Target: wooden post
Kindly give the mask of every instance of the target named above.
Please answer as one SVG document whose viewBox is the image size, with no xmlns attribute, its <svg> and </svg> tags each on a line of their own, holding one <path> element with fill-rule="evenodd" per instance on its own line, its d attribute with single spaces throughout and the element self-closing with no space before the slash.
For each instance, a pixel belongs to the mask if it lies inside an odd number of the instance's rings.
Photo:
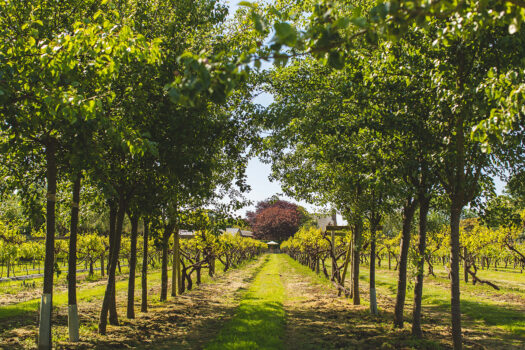
<svg viewBox="0 0 525 350">
<path fill-rule="evenodd" d="M 332 251 L 332 280 L 335 278 L 337 262 L 335 256 L 335 231 L 333 230 L 331 230 Z"/>
</svg>

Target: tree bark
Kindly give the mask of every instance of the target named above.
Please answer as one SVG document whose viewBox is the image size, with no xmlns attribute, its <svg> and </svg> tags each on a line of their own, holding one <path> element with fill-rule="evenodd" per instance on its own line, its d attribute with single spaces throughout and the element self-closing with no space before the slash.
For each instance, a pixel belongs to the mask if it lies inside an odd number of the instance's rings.
<svg viewBox="0 0 525 350">
<path fill-rule="evenodd" d="M 114 277 L 109 276 L 110 265 L 112 260 L 112 251 L 115 245 L 116 227 L 117 223 L 118 205 L 114 202 L 110 202 L 109 221 L 109 247 L 108 262 L 107 269 L 108 279 L 113 278 L 113 285 L 115 282 Z M 109 304 L 109 323 L 113 325 L 118 325 L 118 315 L 116 309 L 116 296 L 114 292 L 111 293 Z"/>
<path fill-rule="evenodd" d="M 427 228 L 428 214 L 430 203 L 430 195 L 422 194 L 418 197 L 420 209 L 419 216 L 419 232 L 418 253 L 417 270 L 416 281 L 414 289 L 413 322 L 412 320 L 412 335 L 416 337 L 422 337 L 421 320 L 421 309 L 424 278 L 424 263 L 426 255 L 426 242 Z"/>
<path fill-rule="evenodd" d="M 130 219 L 131 224 L 130 243 L 130 249 L 129 272 L 128 289 L 127 312 L 127 318 L 131 319 L 135 318 L 134 302 L 135 296 L 135 277 L 136 271 L 137 249 L 137 240 L 139 215 L 128 215 Z"/>
<path fill-rule="evenodd" d="M 51 330 L 51 317 L 52 305 L 54 260 L 55 224 L 56 191 L 57 181 L 57 164 L 56 159 L 57 141 L 51 138 L 45 143 L 45 148 L 47 167 L 47 172 L 46 176 L 47 180 L 46 225 L 45 257 L 44 266 L 43 294 L 41 299 L 39 326 L 38 349 L 51 349 L 52 345 Z"/>
<path fill-rule="evenodd" d="M 81 175 L 78 173 L 73 183 L 73 188 L 71 209 L 70 232 L 69 246 L 68 267 L 68 320 L 69 338 L 71 342 L 77 342 L 79 339 L 79 325 L 76 290 L 76 275 L 77 253 L 77 240 L 79 216 L 80 188 L 81 190 Z"/>
<path fill-rule="evenodd" d="M 141 312 L 147 312 L 148 306 L 147 295 L 148 297 L 147 284 L 148 262 L 148 252 L 149 226 L 149 222 L 146 218 L 143 221 L 144 228 L 143 237 L 143 251 L 142 272 L 141 281 L 142 291 L 142 295 Z"/>
<path fill-rule="evenodd" d="M 460 301 L 460 278 L 459 274 L 460 254 L 460 234 L 459 230 L 460 226 L 460 218 L 463 205 L 453 200 L 451 208 L 450 234 L 451 236 L 451 257 L 450 259 L 451 269 L 450 273 L 451 277 L 451 302 L 452 332 L 454 349 L 458 350 L 462 348 L 461 320 Z"/>
<path fill-rule="evenodd" d="M 374 226 L 371 230 L 370 254 L 370 266 L 369 264 L 370 272 L 369 284 L 370 294 L 370 312 L 375 315 L 379 314 L 378 313 L 377 306 L 376 292 L 375 283 L 375 270 L 376 272 L 375 263 L 376 239 L 376 229 Z"/>
<path fill-rule="evenodd" d="M 99 324 L 99 334 L 106 335 L 107 320 L 108 312 L 110 311 L 112 299 L 116 308 L 115 298 L 115 276 L 119 253 L 120 252 L 121 236 L 124 218 L 126 210 L 126 199 L 121 195 L 119 202 L 114 235 L 114 243 L 112 249 L 110 249 L 110 259 L 107 284 L 102 306 Z M 115 311 L 116 323 L 118 326 L 118 315 Z M 111 316 L 110 321 L 111 323 Z"/>
<path fill-rule="evenodd" d="M 403 328 L 403 322 L 404 324 L 403 315 L 406 295 L 407 273 L 408 252 L 410 241 L 412 220 L 415 212 L 417 202 L 413 198 L 409 198 L 405 204 L 403 210 L 403 221 L 402 234 L 400 258 L 398 264 L 398 278 L 396 299 L 394 319 L 394 327 L 399 328 Z"/>
<path fill-rule="evenodd" d="M 101 277 L 104 277 L 105 275 L 105 265 L 104 258 L 104 254 L 103 252 L 100 256 L 100 261 Z"/>
<path fill-rule="evenodd" d="M 174 228 L 174 224 L 170 223 L 166 225 L 163 233 L 162 262 L 161 271 L 161 289 L 160 300 L 163 301 L 167 300 L 168 280 L 168 255 L 169 239 Z"/>
<path fill-rule="evenodd" d="M 354 305 L 360 305 L 359 280 L 360 251 L 361 247 L 361 238 L 362 234 L 363 224 L 361 216 L 356 218 L 356 219 L 352 248 L 353 248 L 352 263 L 352 297 Z"/>
<path fill-rule="evenodd" d="M 465 283 L 468 283 L 468 263 L 467 256 L 468 252 L 467 247 L 464 247 L 463 255 L 464 257 L 464 279 Z"/>
<path fill-rule="evenodd" d="M 178 295 L 177 294 L 178 280 L 178 273 L 177 269 L 179 268 L 178 259 L 179 261 L 179 248 L 180 250 L 179 241 L 179 231 L 177 227 L 174 230 L 174 235 L 173 254 L 172 275 L 172 286 L 171 295 L 174 296 Z"/>
</svg>

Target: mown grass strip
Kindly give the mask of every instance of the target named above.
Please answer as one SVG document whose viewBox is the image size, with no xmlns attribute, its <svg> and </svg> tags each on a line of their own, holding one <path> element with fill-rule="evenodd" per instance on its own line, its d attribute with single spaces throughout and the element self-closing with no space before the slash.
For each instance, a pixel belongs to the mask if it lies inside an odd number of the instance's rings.
<svg viewBox="0 0 525 350">
<path fill-rule="evenodd" d="M 219 333 L 215 340 L 208 344 L 205 348 L 209 350 L 222 349 L 284 349 L 283 341 L 285 322 L 285 314 L 283 305 L 285 290 L 280 278 L 279 269 L 284 261 L 280 255 L 271 254 L 265 257 L 266 261 L 250 287 L 245 294 L 235 315 Z"/>
</svg>

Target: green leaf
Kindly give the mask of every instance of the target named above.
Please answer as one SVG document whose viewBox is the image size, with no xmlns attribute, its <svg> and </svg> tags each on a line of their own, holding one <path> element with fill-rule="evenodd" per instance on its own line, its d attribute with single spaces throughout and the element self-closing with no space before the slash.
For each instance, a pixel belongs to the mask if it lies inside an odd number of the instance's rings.
<svg viewBox="0 0 525 350">
<path fill-rule="evenodd" d="M 242 1 L 238 3 L 238 6 L 241 6 L 250 8 L 255 9 L 255 5 L 252 3 L 248 1 Z"/>
<path fill-rule="evenodd" d="M 355 25 L 361 28 L 363 28 L 367 26 L 367 21 L 365 17 L 355 17 L 350 20 L 350 21 Z"/>
</svg>

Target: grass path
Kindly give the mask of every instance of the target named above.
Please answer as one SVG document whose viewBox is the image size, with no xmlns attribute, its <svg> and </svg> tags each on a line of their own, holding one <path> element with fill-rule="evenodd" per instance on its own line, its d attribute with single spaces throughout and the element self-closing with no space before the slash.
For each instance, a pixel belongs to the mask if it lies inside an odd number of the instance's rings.
<svg viewBox="0 0 525 350">
<path fill-rule="evenodd" d="M 285 320 L 285 313 L 283 307 L 285 292 L 280 276 L 283 260 L 280 255 L 271 254 L 265 256 L 265 262 L 249 289 L 245 293 L 233 319 L 226 324 L 214 341 L 208 344 L 205 348 L 209 350 L 228 349 L 284 349 L 283 339 Z"/>
</svg>

